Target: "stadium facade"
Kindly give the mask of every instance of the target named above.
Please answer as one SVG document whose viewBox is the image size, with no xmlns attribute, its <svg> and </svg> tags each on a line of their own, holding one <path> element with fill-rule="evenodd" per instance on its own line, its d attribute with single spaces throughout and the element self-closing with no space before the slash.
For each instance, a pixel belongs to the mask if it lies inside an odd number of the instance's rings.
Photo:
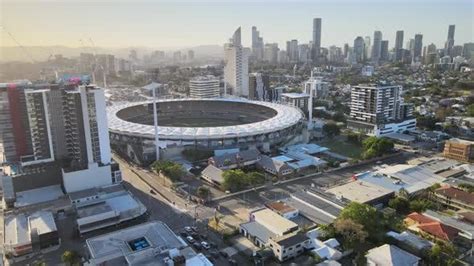
<svg viewBox="0 0 474 266">
<path fill-rule="evenodd" d="M 212 151 L 217 149 L 238 148 L 244 149 L 255 148 L 262 150 L 269 150 L 276 145 L 287 143 L 301 137 L 303 126 L 304 115 L 299 109 L 281 104 L 232 98 L 205 99 L 186 98 L 188 99 L 167 99 L 159 100 L 157 105 L 159 141 L 162 158 L 169 158 L 179 156 L 184 149 L 191 149 Z M 127 103 L 114 105 L 108 108 L 109 126 L 111 145 L 115 151 L 139 164 L 147 164 L 153 161 L 156 157 L 154 145 L 153 105 L 150 101 L 146 102 Z"/>
</svg>

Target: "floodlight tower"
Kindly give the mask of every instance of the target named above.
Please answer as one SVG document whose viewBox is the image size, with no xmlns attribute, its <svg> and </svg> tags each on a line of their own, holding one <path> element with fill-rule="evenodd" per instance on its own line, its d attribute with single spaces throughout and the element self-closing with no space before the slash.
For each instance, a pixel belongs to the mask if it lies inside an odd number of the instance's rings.
<svg viewBox="0 0 474 266">
<path fill-rule="evenodd" d="M 155 144 L 156 160 L 158 161 L 160 158 L 159 149 L 159 145 L 158 126 L 157 107 L 156 95 L 156 91 L 157 87 L 152 87 L 153 106 L 154 120 L 154 128 L 155 140 Z"/>
</svg>

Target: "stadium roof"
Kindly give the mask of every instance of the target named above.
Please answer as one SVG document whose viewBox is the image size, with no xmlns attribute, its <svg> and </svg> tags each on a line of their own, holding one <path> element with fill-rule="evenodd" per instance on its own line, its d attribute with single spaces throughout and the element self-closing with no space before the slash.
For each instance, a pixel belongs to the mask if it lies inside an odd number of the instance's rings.
<svg viewBox="0 0 474 266">
<path fill-rule="evenodd" d="M 160 139 L 179 140 L 220 139 L 227 138 L 244 137 L 270 133 L 285 129 L 298 123 L 303 117 L 302 112 L 295 107 L 274 103 L 232 98 L 206 99 L 201 99 L 187 98 L 185 99 L 162 99 L 158 100 L 158 106 L 160 102 L 185 101 L 217 101 L 238 102 L 259 105 L 274 109 L 278 114 L 266 120 L 254 123 L 231 126 L 207 127 L 165 127 L 159 126 L 158 130 Z M 149 101 L 144 102 L 126 103 L 112 106 L 108 108 L 109 131 L 134 136 L 139 136 L 149 138 L 154 138 L 154 126 L 135 123 L 126 121 L 118 117 L 117 113 L 124 108 L 152 103 Z"/>
</svg>

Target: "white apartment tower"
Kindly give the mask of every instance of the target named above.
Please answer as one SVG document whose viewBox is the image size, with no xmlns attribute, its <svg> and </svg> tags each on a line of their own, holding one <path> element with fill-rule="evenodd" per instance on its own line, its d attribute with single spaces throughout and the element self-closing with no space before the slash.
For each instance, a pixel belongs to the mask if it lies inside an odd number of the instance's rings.
<svg viewBox="0 0 474 266">
<path fill-rule="evenodd" d="M 324 82 L 322 77 L 315 77 L 313 76 L 313 72 L 311 72 L 311 77 L 305 82 L 304 87 L 304 92 L 309 95 L 313 94 L 313 99 L 321 99 L 326 98 L 329 92 L 329 84 L 328 82 Z"/>
<path fill-rule="evenodd" d="M 241 41 L 241 28 L 239 27 L 234 33 L 232 38 L 230 39 L 229 43 L 225 44 L 224 49 L 224 58 L 225 62 L 224 75 L 224 81 L 227 85 L 227 89 L 231 89 L 233 95 L 241 97 L 248 97 L 249 92 L 248 85 L 249 81 L 248 74 L 248 61 L 249 51 L 242 46 Z"/>
<path fill-rule="evenodd" d="M 211 75 L 207 76 L 202 76 L 191 79 L 189 84 L 190 88 L 189 94 L 191 98 L 218 98 L 220 95 L 220 84 L 219 79 Z"/>
<path fill-rule="evenodd" d="M 413 116 L 413 105 L 404 103 L 401 94 L 402 90 L 402 86 L 376 86 L 378 85 L 365 86 L 359 85 L 351 88 L 351 103 L 350 118 L 348 121 L 348 127 L 371 135 L 380 136 L 392 133 L 402 133 L 400 132 L 415 130 L 416 124 L 416 120 Z"/>
</svg>

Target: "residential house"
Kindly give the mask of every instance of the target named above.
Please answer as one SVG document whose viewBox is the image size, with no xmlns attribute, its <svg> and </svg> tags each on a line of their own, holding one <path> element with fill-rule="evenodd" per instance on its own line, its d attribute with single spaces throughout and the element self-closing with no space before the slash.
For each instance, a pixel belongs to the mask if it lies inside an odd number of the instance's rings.
<svg viewBox="0 0 474 266">
<path fill-rule="evenodd" d="M 386 244 L 369 250 L 366 256 L 367 261 L 367 265 L 374 266 L 415 266 L 419 264 L 420 258 L 416 256 L 393 245 Z"/>
<path fill-rule="evenodd" d="M 214 156 L 208 159 L 208 164 L 214 165 L 216 167 L 220 169 L 225 170 L 234 169 L 254 165 L 261 159 L 261 155 L 259 151 L 254 149 L 249 150 L 230 153 L 222 154 L 224 155 Z"/>
</svg>

